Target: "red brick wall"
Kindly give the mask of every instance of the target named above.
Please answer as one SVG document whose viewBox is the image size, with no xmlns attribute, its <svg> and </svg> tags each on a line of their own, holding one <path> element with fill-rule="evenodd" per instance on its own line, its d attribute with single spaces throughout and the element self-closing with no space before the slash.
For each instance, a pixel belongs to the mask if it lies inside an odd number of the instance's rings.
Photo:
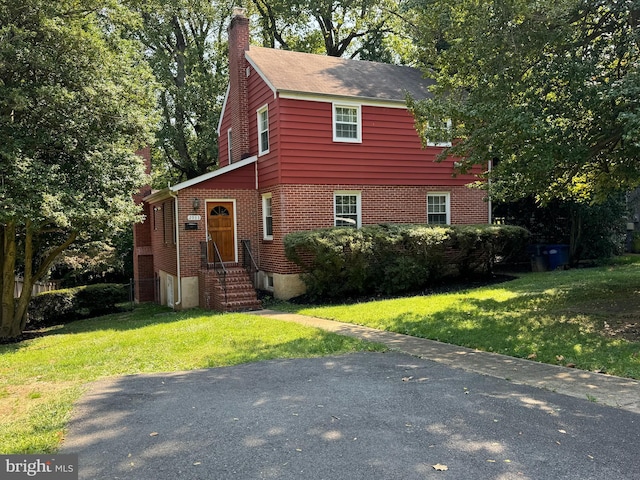
<svg viewBox="0 0 640 480">
<path fill-rule="evenodd" d="M 184 189 L 179 192 L 179 209 L 178 214 L 181 256 L 181 277 L 197 276 L 201 266 L 201 252 L 200 242 L 206 241 L 207 235 L 207 215 L 206 206 L 208 200 L 235 200 L 236 240 L 239 246 L 240 240 L 250 240 L 253 247 L 254 257 L 259 254 L 257 247 L 259 228 L 261 220 L 259 209 L 259 198 L 256 190 L 244 189 L 203 189 L 198 185 Z M 198 230 L 186 230 L 187 216 L 193 214 L 201 216 L 201 220 L 193 223 L 198 223 Z M 193 198 L 198 198 L 200 206 L 196 212 L 193 208 Z M 242 250 L 238 247 L 238 260 L 241 261 Z"/>
<path fill-rule="evenodd" d="M 265 190 L 259 193 L 272 193 L 272 209 L 274 232 L 272 241 L 262 240 L 262 211 L 260 207 L 260 220 L 261 268 L 266 271 L 279 274 L 300 273 L 295 265 L 285 259 L 283 248 L 283 237 L 290 232 L 334 226 L 334 191 L 350 191 L 361 192 L 362 218 L 362 225 L 382 223 L 426 223 L 427 213 L 427 192 L 450 192 L 451 224 L 488 223 L 488 204 L 484 200 L 486 192 L 461 186 L 438 187 L 428 186 L 422 187 L 402 186 L 398 187 L 359 185 L 284 185 Z"/>
<path fill-rule="evenodd" d="M 229 47 L 229 73 L 230 87 L 227 102 L 228 112 L 231 118 L 233 163 L 247 157 L 250 151 L 249 142 L 248 99 L 246 69 L 247 64 L 244 53 L 249 47 L 249 21 L 245 16 L 237 15 L 232 18 L 228 31 Z M 227 133 L 226 129 L 220 132 L 220 137 L 226 138 Z M 220 147 L 227 148 L 225 140 Z"/>
<path fill-rule="evenodd" d="M 173 197 L 163 201 L 151 204 L 149 223 L 150 223 L 152 244 L 151 246 L 154 259 L 154 273 L 158 273 L 161 270 L 173 275 L 177 275 L 177 266 L 176 247 L 170 234 L 169 225 L 164 222 L 171 222 L 169 213 L 170 206 L 174 201 Z M 165 217 L 165 210 L 167 213 Z"/>
</svg>

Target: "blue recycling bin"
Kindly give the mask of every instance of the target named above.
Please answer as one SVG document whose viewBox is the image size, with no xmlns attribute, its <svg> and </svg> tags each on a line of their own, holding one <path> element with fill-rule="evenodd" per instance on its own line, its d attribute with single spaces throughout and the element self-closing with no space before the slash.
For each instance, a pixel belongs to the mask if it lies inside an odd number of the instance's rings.
<svg viewBox="0 0 640 480">
<path fill-rule="evenodd" d="M 569 263 L 569 246 L 564 244 L 553 244 L 549 245 L 545 245 L 543 250 L 543 254 L 547 257 L 548 261 L 548 267 L 551 271 L 565 268 Z"/>
<path fill-rule="evenodd" d="M 529 246 L 527 250 L 531 260 L 531 267 L 533 272 L 554 271 L 552 270 L 562 269 L 569 264 L 569 246 L 565 244 L 535 244 Z"/>
</svg>

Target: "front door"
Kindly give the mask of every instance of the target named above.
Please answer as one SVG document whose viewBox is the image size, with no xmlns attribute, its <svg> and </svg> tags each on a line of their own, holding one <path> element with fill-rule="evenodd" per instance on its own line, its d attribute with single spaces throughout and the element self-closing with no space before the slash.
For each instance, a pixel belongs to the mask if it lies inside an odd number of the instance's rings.
<svg viewBox="0 0 640 480">
<path fill-rule="evenodd" d="M 233 202 L 207 202 L 208 222 L 208 229 L 209 239 L 217 245 L 221 258 L 223 262 L 235 262 L 235 256 L 234 217 Z M 214 262 L 214 253 L 210 242 L 209 253 L 209 261 Z"/>
</svg>

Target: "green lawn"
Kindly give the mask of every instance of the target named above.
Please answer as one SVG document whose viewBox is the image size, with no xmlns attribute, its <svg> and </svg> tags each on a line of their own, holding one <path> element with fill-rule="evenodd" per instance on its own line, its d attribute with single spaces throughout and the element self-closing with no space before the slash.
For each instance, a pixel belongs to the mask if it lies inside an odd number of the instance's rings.
<svg viewBox="0 0 640 480">
<path fill-rule="evenodd" d="M 635 330 L 640 333 L 640 257 L 627 256 L 608 266 L 552 272 L 524 274 L 512 281 L 462 292 L 425 296 L 419 296 L 335 306 L 303 306 L 288 304 L 276 304 L 274 308 L 392 331 L 517 357 L 534 359 L 541 362 L 575 366 L 580 369 L 605 372 L 616 375 L 640 379 L 640 343 L 631 334 L 611 336 L 609 330 L 637 324 Z"/>
<path fill-rule="evenodd" d="M 385 350 L 382 346 L 290 323 L 244 314 L 216 314 L 202 311 L 172 312 L 163 307 L 144 305 L 131 312 L 74 322 L 65 326 L 48 329 L 45 336 L 15 344 L 0 346 L 0 454 L 56 452 L 74 403 L 82 393 L 88 382 L 105 377 L 141 373 L 164 372 L 224 366 L 269 359 L 318 356 L 366 350 Z"/>
<path fill-rule="evenodd" d="M 56 452 L 73 404 L 92 380 L 111 376 L 216 367 L 266 359 L 316 356 L 366 350 L 380 350 L 384 347 L 294 324 L 243 314 L 216 314 L 200 311 L 173 313 L 162 307 L 146 305 L 126 313 L 70 323 L 66 326 L 49 329 L 44 336 L 16 344 L 0 346 L 0 454 Z M 374 327 L 539 361 L 566 365 L 573 364 L 578 368 L 640 379 L 640 341 L 607 334 L 611 327 L 619 330 L 626 325 L 640 324 L 640 257 L 625 257 L 612 266 L 523 275 L 516 280 L 488 287 L 448 294 L 410 297 L 340 306 L 306 307 L 289 304 L 275 305 L 280 309 Z"/>
</svg>

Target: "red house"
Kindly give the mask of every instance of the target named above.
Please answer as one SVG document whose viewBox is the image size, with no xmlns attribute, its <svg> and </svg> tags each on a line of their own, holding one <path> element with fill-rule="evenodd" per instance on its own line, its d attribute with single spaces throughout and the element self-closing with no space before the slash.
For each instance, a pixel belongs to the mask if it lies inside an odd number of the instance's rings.
<svg viewBox="0 0 640 480">
<path fill-rule="evenodd" d="M 435 143 L 423 148 L 405 101 L 407 93 L 417 98 L 426 98 L 431 81 L 414 68 L 257 47 L 249 45 L 249 20 L 237 10 L 229 27 L 230 80 L 219 126 L 219 169 L 144 197 L 146 220 L 135 229 L 136 298 L 140 301 L 152 300 L 178 308 L 200 307 L 224 310 L 237 310 L 259 307 L 250 277 L 257 288 L 271 291 L 277 298 L 288 299 L 305 291 L 298 268 L 284 257 L 283 239 L 289 232 L 334 226 L 397 223 L 472 224 L 489 222 L 489 206 L 482 191 L 465 186 L 478 179 L 472 175 L 454 175 L 453 160 L 435 163 L 443 144 Z"/>
</svg>

